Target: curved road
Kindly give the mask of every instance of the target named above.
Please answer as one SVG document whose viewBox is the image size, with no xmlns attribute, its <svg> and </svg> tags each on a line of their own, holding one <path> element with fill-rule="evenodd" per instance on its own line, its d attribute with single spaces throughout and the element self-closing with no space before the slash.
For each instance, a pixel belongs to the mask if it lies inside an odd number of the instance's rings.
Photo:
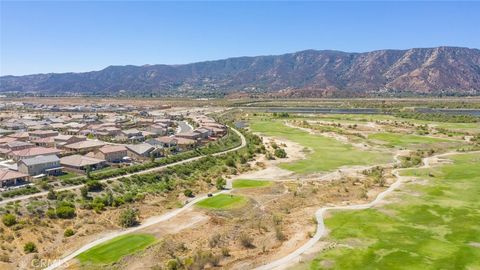
<svg viewBox="0 0 480 270">
<path fill-rule="evenodd" d="M 44 270 L 52 270 L 57 268 L 61 266 L 70 260 L 74 258 L 83 252 L 99 244 L 103 243 L 116 237 L 137 231 L 147 227 L 167 220 L 174 217 L 184 211 L 194 206 L 198 202 L 208 197 L 208 195 L 203 195 L 194 199 L 186 204 L 182 207 L 169 212 L 159 216 L 149 218 L 140 225 L 138 226 L 113 232 L 83 246 L 65 257 L 61 259 L 55 260 L 56 261 Z M 238 150 L 246 146 L 247 143 L 245 137 L 237 129 L 230 128 L 241 137 L 241 145 L 235 148 L 221 152 L 213 154 L 213 156 L 223 155 L 223 154 Z M 188 162 L 202 158 L 204 156 L 200 156 L 160 167 L 154 168 L 153 172 L 154 171 L 168 167 Z M 231 190 L 224 190 L 213 194 L 213 197 L 217 195 L 231 192 Z M 141 172 L 145 173 L 146 171 Z"/>
<path fill-rule="evenodd" d="M 131 177 L 129 176 L 144 174 L 159 171 L 169 167 L 190 162 L 203 158 L 205 156 L 201 156 L 195 157 L 169 164 L 137 172 L 105 179 L 99 181 L 101 182 L 105 182 L 119 179 L 125 177 Z M 48 195 L 48 191 L 44 191 L 46 192 L 41 192 L 22 196 L 4 200 L 0 201 L 0 206 L 11 202 L 20 201 L 32 198 L 40 197 Z M 237 147 L 227 150 L 213 154 L 211 156 L 216 156 L 221 155 L 238 150 L 246 146 L 246 140 L 244 136 L 239 131 L 235 129 L 230 127 L 234 132 L 240 136 L 241 140 L 241 145 Z M 77 185 L 61 188 L 55 189 L 56 192 L 60 191 L 73 190 L 78 189 L 84 186 L 84 184 L 79 184 L 81 185 Z"/>
<path fill-rule="evenodd" d="M 178 125 L 177 131 L 176 132 L 177 134 L 184 133 L 192 132 L 193 131 L 193 127 L 186 121 L 177 121 Z"/>
<path fill-rule="evenodd" d="M 371 208 L 380 202 L 389 194 L 403 184 L 403 183 L 407 177 L 400 176 L 399 171 L 412 168 L 402 168 L 400 169 L 396 169 L 392 171 L 393 174 L 397 179 L 389 188 L 377 195 L 377 197 L 371 202 L 364 204 L 340 206 L 324 207 L 321 208 L 316 211 L 315 215 L 317 222 L 317 229 L 315 235 L 301 247 L 284 257 L 253 269 L 258 270 L 271 270 L 288 264 L 311 248 L 326 234 L 326 228 L 324 222 L 324 216 L 327 211 L 332 210 L 359 210 Z M 422 161 L 424 165 L 418 168 L 430 168 L 431 166 L 430 160 L 433 159 L 454 154 L 460 154 L 457 152 L 447 152 L 449 153 L 440 154 L 424 158 Z M 465 152 L 468 153 L 478 153 L 479 151 L 474 151 L 472 152 Z M 397 154 L 395 160 L 399 161 Z"/>
</svg>

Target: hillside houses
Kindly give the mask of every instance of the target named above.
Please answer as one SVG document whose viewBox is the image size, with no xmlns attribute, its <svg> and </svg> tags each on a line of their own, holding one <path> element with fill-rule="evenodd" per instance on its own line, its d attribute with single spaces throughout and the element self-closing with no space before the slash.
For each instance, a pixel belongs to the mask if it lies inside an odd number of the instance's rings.
<svg viewBox="0 0 480 270">
<path fill-rule="evenodd" d="M 54 180 L 65 171 L 70 171 L 78 173 L 86 173 L 86 169 L 97 170 L 110 166 L 118 167 L 141 164 L 152 158 L 160 158 L 166 155 L 174 155 L 180 152 L 189 151 L 221 137 L 227 134 L 227 127 L 202 114 L 176 113 L 150 114 L 147 109 L 142 115 L 137 108 L 124 106 L 119 110 L 114 106 L 87 105 L 83 106 L 38 106 L 34 104 L 26 105 L 35 112 L 13 114 L 9 117 L 5 117 L 0 122 L 0 180 L 4 186 L 13 185 L 27 181 L 33 181 L 40 176 L 46 176 Z M 113 108 L 112 112 L 102 114 L 97 112 L 107 108 Z M 3 181 L 1 177 L 3 172 Z"/>
<path fill-rule="evenodd" d="M 78 153 L 84 153 L 97 150 L 105 145 L 105 143 L 101 141 L 87 140 L 83 140 L 85 141 L 81 141 L 69 144 L 64 145 L 63 148 L 68 151 Z"/>
<path fill-rule="evenodd" d="M 118 163 L 124 161 L 124 159 L 127 155 L 127 149 L 125 146 L 119 145 L 105 145 L 94 152 L 93 155 L 96 158 L 104 160 L 111 163 Z"/>
<path fill-rule="evenodd" d="M 60 164 L 60 159 L 55 155 L 47 155 L 45 156 L 42 155 L 38 156 L 21 160 L 18 163 L 18 171 L 25 174 L 33 176 L 44 174 L 45 175 L 58 175 L 62 173 L 62 168 Z"/>
<path fill-rule="evenodd" d="M 158 147 L 156 147 L 147 143 L 141 143 L 143 144 L 139 144 L 127 145 L 126 147 L 128 151 L 127 150 L 127 155 L 131 158 L 135 160 L 144 160 L 153 157 L 158 157 L 162 155 L 162 149 Z"/>
<path fill-rule="evenodd" d="M 30 175 L 26 174 L 8 169 L 0 168 L 0 188 L 4 188 L 9 186 L 13 186 L 18 184 L 22 182 L 26 182 L 29 176 Z"/>
<path fill-rule="evenodd" d="M 84 173 L 88 170 L 86 169 L 97 170 L 102 168 L 107 165 L 105 160 L 87 156 L 84 156 L 77 154 L 73 155 L 67 156 L 61 158 L 60 161 L 61 166 L 67 171 L 70 171 Z"/>
<path fill-rule="evenodd" d="M 35 147 L 30 147 L 32 148 L 28 148 L 20 150 L 13 151 L 8 153 L 7 156 L 12 159 L 16 161 L 28 158 L 30 158 L 43 155 L 57 155 L 63 152 L 60 150 L 55 148 Z"/>
</svg>

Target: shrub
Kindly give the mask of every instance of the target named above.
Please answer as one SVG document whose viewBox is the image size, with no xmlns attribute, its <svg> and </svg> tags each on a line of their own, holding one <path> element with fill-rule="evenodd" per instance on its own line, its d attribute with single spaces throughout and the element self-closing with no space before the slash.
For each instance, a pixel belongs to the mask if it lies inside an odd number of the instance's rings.
<svg viewBox="0 0 480 270">
<path fill-rule="evenodd" d="M 67 219 L 73 218 L 75 215 L 75 208 L 69 205 L 61 205 L 56 208 L 56 215 L 58 218 Z"/>
<path fill-rule="evenodd" d="M 281 226 L 275 226 L 275 232 L 277 240 L 282 241 L 284 241 L 286 239 L 285 235 L 282 231 L 280 227 Z"/>
<path fill-rule="evenodd" d="M 9 227 L 15 225 L 17 223 L 16 216 L 15 216 L 12 214 L 7 213 L 2 217 L 2 221 L 5 226 Z"/>
<path fill-rule="evenodd" d="M 67 237 L 73 236 L 75 233 L 73 229 L 69 228 L 64 231 L 64 236 Z"/>
<path fill-rule="evenodd" d="M 219 177 L 216 181 L 216 188 L 219 190 L 223 190 L 225 185 L 226 185 L 226 180 L 221 177 Z"/>
<path fill-rule="evenodd" d="M 187 188 L 184 192 L 184 195 L 187 197 L 194 197 L 193 194 L 192 190 L 188 189 Z"/>
<path fill-rule="evenodd" d="M 80 188 L 81 196 L 85 199 L 89 198 L 88 197 L 88 188 L 86 186 L 82 186 L 84 187 Z"/>
<path fill-rule="evenodd" d="M 47 199 L 51 200 L 55 200 L 57 199 L 57 195 L 53 189 L 50 189 L 47 195 Z"/>
<path fill-rule="evenodd" d="M 101 191 L 103 188 L 103 184 L 96 180 L 90 180 L 84 185 L 86 186 L 88 191 Z"/>
<path fill-rule="evenodd" d="M 179 269 L 178 262 L 176 261 L 178 260 L 173 259 L 169 260 L 166 264 L 166 269 L 171 270 L 175 270 Z"/>
<path fill-rule="evenodd" d="M 24 246 L 24 252 L 27 253 L 32 253 L 37 252 L 37 248 L 35 244 L 32 242 L 27 242 Z"/>
<path fill-rule="evenodd" d="M 250 248 L 254 247 L 253 242 L 253 238 L 249 236 L 249 235 L 245 233 L 241 233 L 240 238 L 240 243 L 246 248 Z"/>
<path fill-rule="evenodd" d="M 136 210 L 129 208 L 127 209 L 126 209 L 120 214 L 119 221 L 119 225 L 125 228 L 134 226 L 135 225 L 138 223 L 137 219 L 137 215 L 138 215 Z"/>
<path fill-rule="evenodd" d="M 9 263 L 10 261 L 10 259 L 8 255 L 6 254 L 1 254 L 0 257 L 0 261 L 2 262 Z"/>
<path fill-rule="evenodd" d="M 229 251 L 228 247 L 222 247 L 221 251 L 223 256 L 225 257 L 229 257 L 230 255 L 230 249 Z"/>
<path fill-rule="evenodd" d="M 275 149 L 274 154 L 276 157 L 281 158 L 286 158 L 287 156 L 287 154 L 284 149 L 280 148 L 276 148 L 278 149 Z"/>
</svg>

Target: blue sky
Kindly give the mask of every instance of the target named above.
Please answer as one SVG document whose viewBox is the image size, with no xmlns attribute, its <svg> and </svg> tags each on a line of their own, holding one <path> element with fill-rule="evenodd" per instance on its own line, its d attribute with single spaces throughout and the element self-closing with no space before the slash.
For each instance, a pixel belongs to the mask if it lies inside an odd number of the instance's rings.
<svg viewBox="0 0 480 270">
<path fill-rule="evenodd" d="M 0 4 L 0 75 L 11 75 L 56 72 L 74 72 L 100 70 L 110 65 L 177 64 L 239 56 L 250 56 L 287 53 L 308 49 L 330 49 L 354 52 L 361 52 L 379 49 L 402 49 L 414 47 L 430 47 L 444 45 L 480 48 L 480 2 L 358 2 L 151 2 L 95 2 L 91 1 L 77 2 L 2 2 Z"/>
</svg>

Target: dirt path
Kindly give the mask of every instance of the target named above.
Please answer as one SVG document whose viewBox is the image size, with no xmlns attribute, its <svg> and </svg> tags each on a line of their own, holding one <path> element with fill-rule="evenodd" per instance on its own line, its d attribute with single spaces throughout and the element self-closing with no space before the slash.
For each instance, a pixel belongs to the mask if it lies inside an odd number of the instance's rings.
<svg viewBox="0 0 480 270">
<path fill-rule="evenodd" d="M 163 170 L 166 168 L 186 163 L 198 160 L 204 157 L 204 155 L 195 157 L 183 160 L 169 164 L 137 172 L 119 176 L 109 178 L 98 181 L 104 183 L 108 181 L 112 181 L 127 177 L 155 172 Z M 30 199 L 31 198 L 42 197 L 47 195 L 49 191 L 44 191 L 46 192 L 41 192 L 22 196 L 4 200 L 0 201 L 0 205 L 8 204 L 8 203 Z M 217 156 L 221 155 L 238 150 L 246 146 L 246 140 L 244 136 L 237 129 L 231 128 L 232 130 L 240 136 L 241 140 L 241 145 L 237 147 L 227 150 L 213 154 L 211 156 Z M 72 186 L 61 188 L 56 189 L 53 191 L 58 192 L 63 191 L 74 190 L 78 189 L 84 186 L 84 183 L 79 185 Z"/>
<path fill-rule="evenodd" d="M 384 191 L 378 194 L 374 200 L 368 203 L 364 204 L 340 206 L 324 207 L 321 208 L 316 211 L 315 215 L 317 222 L 317 229 L 315 235 L 301 247 L 289 254 L 279 259 L 259 267 L 255 268 L 255 270 L 267 270 L 276 269 L 274 270 L 284 269 L 290 266 L 298 260 L 301 255 L 313 247 L 322 237 L 326 235 L 326 228 L 324 222 L 325 213 L 331 210 L 361 210 L 370 208 L 375 206 L 383 201 L 385 197 L 398 188 L 410 178 L 399 174 L 401 170 L 412 169 L 410 168 L 393 169 L 392 174 L 398 179 Z M 458 152 L 450 152 L 423 158 L 423 164 L 420 168 L 428 168 L 432 167 L 432 161 L 438 161 L 439 158 L 455 154 L 463 154 Z M 480 151 L 474 151 L 472 152 L 467 152 L 464 154 L 480 153 Z M 398 153 L 395 158 L 398 162 Z"/>
</svg>

